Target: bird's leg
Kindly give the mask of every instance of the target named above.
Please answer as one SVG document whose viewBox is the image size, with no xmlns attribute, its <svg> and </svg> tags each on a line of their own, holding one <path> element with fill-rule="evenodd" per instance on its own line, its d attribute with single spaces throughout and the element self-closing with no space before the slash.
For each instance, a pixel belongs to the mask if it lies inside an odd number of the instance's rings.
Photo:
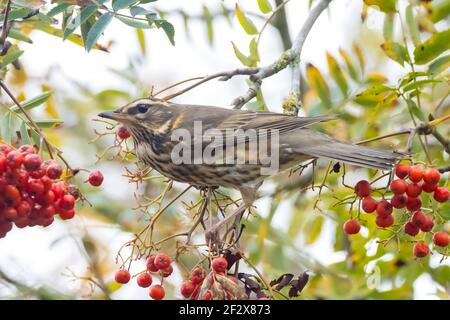
<svg viewBox="0 0 450 320">
<path fill-rule="evenodd" d="M 224 219 L 219 222 L 207 230 L 206 231 L 206 237 L 207 241 L 211 240 L 213 243 L 215 238 L 216 240 L 217 238 L 217 234 L 220 229 L 225 225 L 236 217 L 244 213 L 249 207 L 244 201 L 236 210 Z"/>
</svg>

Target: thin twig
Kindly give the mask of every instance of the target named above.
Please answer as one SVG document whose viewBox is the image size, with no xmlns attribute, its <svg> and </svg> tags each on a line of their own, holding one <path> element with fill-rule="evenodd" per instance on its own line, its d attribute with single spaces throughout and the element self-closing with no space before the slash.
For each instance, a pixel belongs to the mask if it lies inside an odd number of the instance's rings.
<svg viewBox="0 0 450 320">
<path fill-rule="evenodd" d="M 0 38 L 0 44 L 4 44 L 6 39 L 8 35 L 9 30 L 8 25 L 8 21 L 9 13 L 11 9 L 11 0 L 8 0 L 7 4 L 6 5 L 4 16 L 2 28 L 2 32 Z"/>
</svg>

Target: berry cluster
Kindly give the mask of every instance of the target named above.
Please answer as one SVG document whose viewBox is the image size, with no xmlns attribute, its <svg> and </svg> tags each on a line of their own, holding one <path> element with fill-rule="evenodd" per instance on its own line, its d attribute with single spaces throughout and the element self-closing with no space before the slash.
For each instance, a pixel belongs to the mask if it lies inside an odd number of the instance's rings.
<svg viewBox="0 0 450 320">
<path fill-rule="evenodd" d="M 48 226 L 53 223 L 55 214 L 59 215 L 64 220 L 73 218 L 75 214 L 74 206 L 79 192 L 76 187 L 68 185 L 65 181 L 59 180 L 63 172 L 62 167 L 54 160 L 43 161 L 31 145 L 23 145 L 17 149 L 5 144 L 0 144 L 0 238 L 4 238 L 14 225 L 19 228 L 38 226 Z"/>
<path fill-rule="evenodd" d="M 232 300 L 238 298 L 239 292 L 238 283 L 238 279 L 233 276 L 226 275 L 226 271 L 228 270 L 228 261 L 223 257 L 219 257 L 212 260 L 211 265 L 211 272 L 207 274 L 205 270 L 199 267 L 194 268 L 191 272 L 189 279 L 183 283 L 180 289 L 180 293 L 187 299 L 196 300 L 212 300 L 217 299 L 224 300 L 222 299 Z"/>
<path fill-rule="evenodd" d="M 157 255 L 152 255 L 147 258 L 146 265 L 146 270 L 138 274 L 136 281 L 139 287 L 145 288 L 149 288 L 149 295 L 152 299 L 157 300 L 163 299 L 165 295 L 165 291 L 162 285 L 162 279 L 168 277 L 172 274 L 173 270 L 173 266 L 171 264 L 171 259 L 166 254 L 162 253 L 158 253 Z M 129 271 L 124 269 L 116 271 L 115 277 L 115 281 L 122 284 L 125 284 L 129 282 L 131 278 Z M 152 285 L 153 279 L 151 273 L 158 274 L 161 276 L 161 284 L 156 284 Z"/>
<path fill-rule="evenodd" d="M 362 198 L 361 205 L 363 212 L 370 213 L 376 212 L 376 218 L 375 222 L 378 227 L 385 228 L 392 226 L 395 221 L 393 213 L 394 209 L 406 209 L 410 216 L 408 220 L 404 225 L 403 229 L 405 233 L 413 237 L 419 234 L 420 231 L 425 232 L 431 232 L 434 226 L 434 221 L 432 216 L 424 214 L 420 209 L 422 208 L 422 193 L 432 193 L 435 201 L 443 203 L 448 201 L 450 192 L 446 187 L 439 186 L 440 174 L 438 170 L 434 168 L 430 168 L 424 169 L 418 165 L 410 166 L 406 164 L 398 164 L 395 169 L 395 174 L 397 178 L 392 181 L 389 188 L 393 195 L 390 200 L 383 199 L 377 200 L 372 197 L 372 189 L 370 184 L 367 180 L 362 180 L 357 183 L 355 187 L 355 192 L 358 197 Z M 447 247 L 450 241 L 450 236 L 445 232 L 442 231 L 434 233 L 433 242 L 436 246 Z M 345 222 L 344 227 L 344 232 L 348 234 L 357 234 L 360 230 L 360 223 L 356 220 L 352 219 Z M 421 241 L 415 244 L 413 253 L 417 257 L 424 257 L 428 255 L 430 250 L 425 242 Z"/>
</svg>

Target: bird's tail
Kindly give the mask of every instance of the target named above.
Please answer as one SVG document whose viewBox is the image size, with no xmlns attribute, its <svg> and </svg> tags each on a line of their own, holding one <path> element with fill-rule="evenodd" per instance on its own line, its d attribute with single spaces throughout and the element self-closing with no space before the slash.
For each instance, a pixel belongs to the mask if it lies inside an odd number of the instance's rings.
<svg viewBox="0 0 450 320">
<path fill-rule="evenodd" d="M 379 169 L 382 170 L 391 170 L 396 163 L 406 155 L 402 153 L 389 151 L 361 146 L 339 141 L 329 136 L 315 132 L 311 135 L 309 131 L 308 134 L 301 136 L 308 139 L 307 143 L 302 143 L 296 151 L 315 157 L 326 158 L 331 160 L 335 160 L 354 165 L 359 166 Z"/>
</svg>

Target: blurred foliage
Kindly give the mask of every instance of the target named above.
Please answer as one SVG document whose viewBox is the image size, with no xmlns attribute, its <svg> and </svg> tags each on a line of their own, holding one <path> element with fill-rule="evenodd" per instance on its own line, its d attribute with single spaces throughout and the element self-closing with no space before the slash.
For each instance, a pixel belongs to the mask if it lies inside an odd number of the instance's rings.
<svg viewBox="0 0 450 320">
<path fill-rule="evenodd" d="M 450 287 L 450 269 L 448 262 L 436 263 L 436 255 L 417 262 L 412 255 L 412 243 L 406 235 L 377 228 L 371 215 L 362 217 L 363 232 L 350 238 L 342 232 L 342 223 L 358 209 L 343 205 L 336 206 L 337 200 L 353 196 L 353 190 L 343 185 L 343 171 L 328 173 L 331 167 L 321 163 L 313 172 L 316 183 L 325 177 L 327 188 L 310 190 L 311 171 L 305 171 L 302 176 L 283 174 L 270 180 L 271 191 L 263 196 L 270 198 L 267 215 L 257 215 L 248 219 L 241 243 L 252 264 L 257 265 L 267 278 L 273 279 L 286 272 L 310 271 L 310 279 L 299 299 L 412 299 L 414 292 L 414 282 L 423 275 L 429 275 L 436 286 L 436 296 L 448 300 Z M 303 60 L 305 67 L 304 113 L 308 115 L 331 114 L 339 115 L 341 121 L 323 124 L 322 129 L 340 139 L 355 141 L 367 140 L 414 126 L 429 119 L 442 117 L 450 112 L 449 97 L 450 36 L 449 21 L 450 8 L 448 0 L 430 1 L 362 0 L 362 26 L 371 14 L 383 15 L 383 25 L 378 36 L 363 27 L 351 48 L 341 48 L 338 53 L 327 52 L 322 56 L 328 68 L 321 68 Z M 247 1 L 240 1 L 232 8 L 219 1 L 218 6 L 194 4 L 200 7 L 198 16 L 179 10 L 164 12 L 157 9 L 157 1 L 129 1 L 60 0 L 47 4 L 39 0 L 27 1 L 14 1 L 8 18 L 10 29 L 0 59 L 2 78 L 8 78 L 23 106 L 34 114 L 39 125 L 55 146 L 71 143 L 90 150 L 86 154 L 99 154 L 111 144 L 111 139 L 100 140 L 86 147 L 88 141 L 93 139 L 91 110 L 107 110 L 149 93 L 137 78 L 143 57 L 131 58 L 125 70 L 111 70 L 111 74 L 133 87 L 133 92 L 111 88 L 97 93 L 82 84 L 74 82 L 70 93 L 50 86 L 40 78 L 42 93 L 28 99 L 26 92 L 27 83 L 34 80 L 27 78 L 26 67 L 19 64 L 25 43 L 31 44 L 34 32 L 43 32 L 91 49 L 109 51 L 108 45 L 101 44 L 102 34 L 107 33 L 109 24 L 115 19 L 135 29 L 129 33 L 138 38 L 143 56 L 146 51 L 145 33 L 151 28 L 163 29 L 171 43 L 175 43 L 175 29 L 165 17 L 182 15 L 185 33 L 190 34 L 189 22 L 194 19 L 203 21 L 209 44 L 220 40 L 215 29 L 216 18 L 224 17 L 233 25 L 239 26 L 248 37 L 248 48 L 245 52 L 232 43 L 237 60 L 244 66 L 255 67 L 260 65 L 259 42 L 262 31 L 274 26 L 270 21 L 285 8 L 267 0 L 256 0 L 259 12 L 246 11 Z M 92 284 L 93 290 L 90 298 L 102 300 L 121 288 L 110 279 L 115 267 L 112 258 L 116 253 L 99 237 L 82 228 L 81 247 L 89 267 L 85 274 L 71 276 Z M 93 205 L 80 208 L 80 214 L 88 220 L 112 226 L 131 234 L 137 233 L 148 222 L 138 212 L 130 213 L 134 200 L 125 202 L 98 191 L 84 190 Z M 0 112 L 0 137 L 4 141 L 16 144 L 32 141 L 38 146 L 42 141 L 20 112 L 2 97 L 2 108 Z M 449 159 L 441 144 L 432 137 L 418 136 L 413 143 L 413 159 L 439 167 L 448 165 Z M 192 220 L 180 204 L 163 215 L 154 236 L 163 239 L 184 230 L 187 220 Z M 30 288 L 0 273 L 1 280 L 16 288 L 17 297 L 30 296 L 43 299 L 70 298 L 72 293 L 57 293 L 46 287 Z M 151 198 L 157 196 L 165 187 L 163 180 L 155 178 L 144 181 L 137 190 Z M 311 252 L 325 245 L 329 238 L 335 256 L 329 264 L 320 263 Z M 370 144 L 404 150 L 407 143 L 407 136 L 401 135 Z M 178 266 L 183 276 L 198 262 L 199 256 L 187 253 L 180 256 Z M 438 228 L 450 231 L 450 203 L 435 208 L 443 219 Z M 247 104 L 248 109 L 271 109 L 265 102 L 262 91 L 255 100 Z M 393 79 L 387 70 L 396 63 L 404 72 Z M 183 200 L 191 204 L 199 200 L 198 193 L 192 192 Z M 373 178 L 375 171 L 358 169 L 358 176 Z M 124 163 L 116 159 L 108 163 L 116 170 L 123 170 Z M 448 139 L 450 133 L 448 123 L 437 128 Z M 165 252 L 175 252 L 175 243 L 164 243 Z M 169 284 L 169 297 L 177 296 L 177 286 Z M 71 125 L 65 125 L 61 118 L 70 113 Z M 182 189 L 177 184 L 168 196 L 174 196 Z M 272 223 L 278 218 L 283 220 L 283 228 Z M 449 176 L 447 172 L 444 179 L 447 186 Z M 376 242 L 383 239 L 392 239 L 383 243 Z M 34 44 L 26 49 L 33 50 Z M 126 185 L 119 188 L 135 187 Z"/>
</svg>

